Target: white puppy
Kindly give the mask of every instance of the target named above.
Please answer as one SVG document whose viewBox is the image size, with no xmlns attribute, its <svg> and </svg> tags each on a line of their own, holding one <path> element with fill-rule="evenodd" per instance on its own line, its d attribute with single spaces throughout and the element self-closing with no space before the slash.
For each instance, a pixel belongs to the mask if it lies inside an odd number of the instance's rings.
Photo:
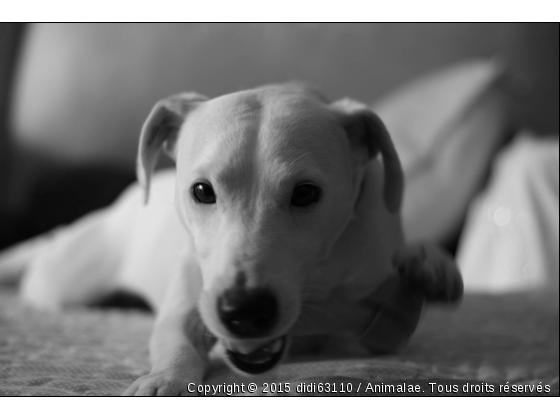
<svg viewBox="0 0 560 420">
<path fill-rule="evenodd" d="M 189 92 L 158 101 L 142 128 L 138 158 L 139 186 L 132 186 L 113 206 L 90 215 L 51 236 L 21 245 L 0 257 L 0 272 L 26 268 L 22 289 L 24 299 L 37 307 L 53 309 L 70 304 L 87 304 L 121 289 L 141 294 L 158 313 L 150 345 L 153 369 L 127 389 L 126 395 L 189 395 L 188 383 L 202 383 L 209 349 L 219 340 L 233 368 L 251 374 L 265 372 L 277 365 L 286 353 L 290 339 L 301 335 L 352 334 L 371 351 L 392 351 L 404 344 L 415 328 L 424 299 L 451 301 L 461 297 L 462 281 L 451 259 L 433 247 L 405 247 L 398 213 L 403 190 L 403 177 L 398 157 L 382 121 L 364 105 L 347 99 L 329 104 L 320 94 L 304 86 L 289 84 L 249 90 L 211 99 Z M 161 148 L 176 160 L 176 173 L 164 173 L 151 177 Z"/>
</svg>

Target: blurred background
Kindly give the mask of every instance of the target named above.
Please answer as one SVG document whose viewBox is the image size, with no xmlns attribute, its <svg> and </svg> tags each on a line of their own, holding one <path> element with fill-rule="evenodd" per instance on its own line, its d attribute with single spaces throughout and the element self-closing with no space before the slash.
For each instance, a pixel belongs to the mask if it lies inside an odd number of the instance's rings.
<svg viewBox="0 0 560 420">
<path fill-rule="evenodd" d="M 411 219 L 422 219 L 427 210 L 405 209 L 412 238 L 436 240 L 454 252 L 471 202 L 487 181 L 495 155 L 520 131 L 531 132 L 537 138 L 558 134 L 559 96 L 559 44 L 558 24 L 460 24 L 190 24 L 0 24 L 0 248 L 73 220 L 91 210 L 109 204 L 134 178 L 135 153 L 140 127 L 155 101 L 178 91 L 193 90 L 211 97 L 271 82 L 302 80 L 317 86 L 332 100 L 348 96 L 376 106 L 387 112 L 387 120 L 407 120 L 387 107 L 400 99 L 400 109 L 415 104 L 415 121 L 430 113 L 443 115 L 452 108 L 454 88 L 466 103 L 465 83 L 440 84 L 432 78 L 425 82 L 452 97 L 442 100 L 410 81 L 471 60 L 495 60 L 507 67 L 507 77 L 488 76 L 490 70 L 465 70 L 460 77 L 480 90 L 482 79 L 500 80 L 499 111 L 495 104 L 483 109 L 487 119 L 501 124 L 492 128 L 492 138 L 472 157 L 474 177 L 461 197 L 451 198 L 456 207 L 450 224 L 440 229 Z M 420 177 L 406 161 L 408 183 Z M 413 98 L 408 100 L 401 87 L 412 86 Z M 431 200 L 430 205 L 438 208 L 446 200 Z M 397 147 L 403 149 L 404 140 L 396 139 Z"/>
</svg>

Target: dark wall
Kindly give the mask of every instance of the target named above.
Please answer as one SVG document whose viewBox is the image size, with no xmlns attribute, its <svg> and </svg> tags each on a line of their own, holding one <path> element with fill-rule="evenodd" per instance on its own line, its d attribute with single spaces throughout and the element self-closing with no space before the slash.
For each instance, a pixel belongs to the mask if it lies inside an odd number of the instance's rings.
<svg viewBox="0 0 560 420">
<path fill-rule="evenodd" d="M 486 23 L 422 24 L 41 24 L 30 27 L 21 64 L 15 98 L 12 128 L 19 143 L 69 161 L 105 161 L 133 169 L 136 144 L 139 129 L 150 108 L 158 99 L 181 90 L 194 90 L 213 96 L 265 83 L 299 79 L 316 84 L 331 98 L 350 96 L 368 103 L 419 74 L 464 60 L 481 57 L 497 57 L 511 66 L 530 96 L 523 114 L 527 124 L 541 131 L 558 131 L 558 24 L 490 24 Z"/>
</svg>

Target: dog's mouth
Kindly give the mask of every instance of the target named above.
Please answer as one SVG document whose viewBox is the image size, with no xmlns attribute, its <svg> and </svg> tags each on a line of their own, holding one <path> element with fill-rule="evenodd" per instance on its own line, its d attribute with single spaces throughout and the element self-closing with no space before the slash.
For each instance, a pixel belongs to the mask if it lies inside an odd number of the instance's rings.
<svg viewBox="0 0 560 420">
<path fill-rule="evenodd" d="M 247 354 L 242 353 L 226 347 L 226 354 L 231 363 L 238 369 L 249 374 L 258 374 L 263 373 L 275 367 L 282 358 L 286 348 L 287 338 L 284 336 L 270 342 Z"/>
</svg>

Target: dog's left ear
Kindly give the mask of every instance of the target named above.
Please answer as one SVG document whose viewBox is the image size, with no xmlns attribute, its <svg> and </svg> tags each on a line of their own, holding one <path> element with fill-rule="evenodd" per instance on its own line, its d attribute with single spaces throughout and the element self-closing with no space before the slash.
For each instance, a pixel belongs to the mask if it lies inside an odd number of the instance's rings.
<svg viewBox="0 0 560 420">
<path fill-rule="evenodd" d="M 167 154 L 174 158 L 176 153 L 176 143 L 179 131 L 187 115 L 191 111 L 200 103 L 207 100 L 207 97 L 193 92 L 188 92 L 171 96 L 156 103 L 142 127 L 139 144 L 136 169 L 138 181 L 144 190 L 144 199 L 146 204 L 149 198 L 150 182 L 151 176 L 155 168 L 162 147 Z"/>
<path fill-rule="evenodd" d="M 397 213 L 401 204 L 404 186 L 404 177 L 399 159 L 389 133 L 380 118 L 364 104 L 357 101 L 345 98 L 329 105 L 339 117 L 342 125 L 350 141 L 351 146 L 358 156 L 363 156 L 364 160 L 374 158 L 380 150 L 383 159 L 384 171 L 384 188 L 383 195 L 386 207 L 390 213 Z"/>
</svg>

